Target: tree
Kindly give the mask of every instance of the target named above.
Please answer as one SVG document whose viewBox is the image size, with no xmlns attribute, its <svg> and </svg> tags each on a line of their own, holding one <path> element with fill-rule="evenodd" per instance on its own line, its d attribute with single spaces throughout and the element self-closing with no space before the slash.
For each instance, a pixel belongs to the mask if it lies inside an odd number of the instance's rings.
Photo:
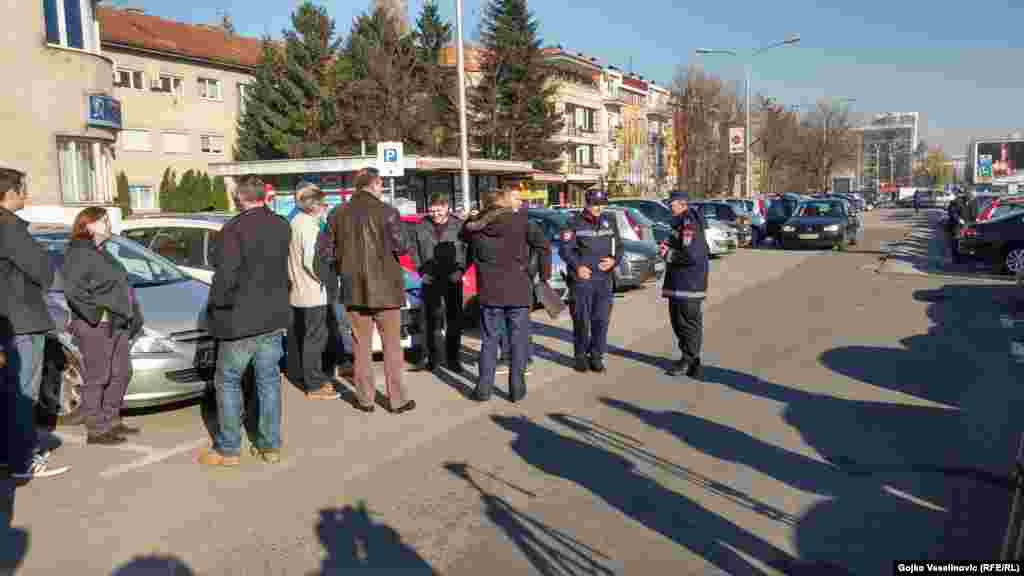
<svg viewBox="0 0 1024 576">
<path fill-rule="evenodd" d="M 823 99 L 818 102 L 815 109 L 806 116 L 803 124 L 804 136 L 801 141 L 803 167 L 817 176 L 816 181 L 823 192 L 830 187 L 829 176 L 835 169 L 848 166 L 856 161 L 856 140 L 851 121 L 848 108 L 836 105 L 829 100 Z"/>
<path fill-rule="evenodd" d="M 422 62 L 438 64 L 444 47 L 452 41 L 452 25 L 441 18 L 439 7 L 436 0 L 427 0 L 423 5 L 421 12 L 417 20 L 416 37 L 417 49 Z"/>
<path fill-rule="evenodd" d="M 161 211 L 167 212 L 171 212 L 175 211 L 176 202 L 177 178 L 175 173 L 169 166 L 165 171 L 160 185 L 159 196 L 159 206 Z"/>
<path fill-rule="evenodd" d="M 469 94 L 469 102 L 475 117 L 473 136 L 475 147 L 485 158 L 530 161 L 539 169 L 554 170 L 560 166 L 564 145 L 552 141 L 552 137 L 563 129 L 564 119 L 554 103 L 558 87 L 553 70 L 545 60 L 537 32 L 539 24 L 528 8 L 526 0 L 489 0 L 483 11 L 480 35 L 482 47 L 480 82 Z"/>
<path fill-rule="evenodd" d="M 284 47 L 283 52 L 268 40 L 264 41 L 263 61 L 257 70 L 256 79 L 247 97 L 246 111 L 239 123 L 239 141 L 236 151 L 238 159 L 265 159 L 311 157 L 337 154 L 331 135 L 337 128 L 336 95 L 339 39 L 335 36 L 335 24 L 323 7 L 318 7 L 306 0 L 292 14 L 293 29 L 284 31 Z"/>
<path fill-rule="evenodd" d="M 117 206 L 120 207 L 123 216 L 129 216 L 131 213 L 131 208 L 129 182 L 125 172 L 121 171 L 117 178 Z"/>
<path fill-rule="evenodd" d="M 223 176 L 218 176 L 213 179 L 212 186 L 212 204 L 215 211 L 226 211 L 230 209 L 225 180 Z"/>
<path fill-rule="evenodd" d="M 207 210 L 211 205 L 213 200 L 212 195 L 212 181 L 209 175 L 205 172 L 197 179 L 198 185 L 193 201 L 191 211 L 196 212 Z"/>
<path fill-rule="evenodd" d="M 772 99 L 758 96 L 758 126 L 754 148 L 757 150 L 757 155 L 764 164 L 763 181 L 761 187 L 762 192 L 772 193 L 778 190 L 777 185 L 786 179 L 783 173 L 795 160 L 797 143 L 799 138 L 799 125 L 795 113 L 786 109 Z"/>
<path fill-rule="evenodd" d="M 727 85 L 719 78 L 695 66 L 677 69 L 673 85 L 674 99 L 676 104 L 674 132 L 676 138 L 679 185 L 696 196 L 710 196 L 728 192 L 735 175 L 743 168 L 744 156 L 730 154 L 728 144 L 728 130 L 731 125 L 739 123 L 743 110 L 734 87 Z"/>
<path fill-rule="evenodd" d="M 385 9 L 379 7 L 371 14 L 365 14 L 357 18 L 343 54 L 351 79 L 345 90 L 340 90 L 338 104 L 342 114 L 344 128 L 335 133 L 340 144 L 356 145 L 362 140 L 370 144 L 387 141 L 403 141 L 408 153 L 415 153 L 430 141 L 431 102 L 429 97 L 427 69 L 419 57 L 414 35 L 402 34 L 399 22 Z"/>
<path fill-rule="evenodd" d="M 428 121 L 431 131 L 426 147 L 430 153 L 439 156 L 456 154 L 458 145 L 458 122 L 456 69 L 441 64 L 442 51 L 452 40 L 452 25 L 442 19 L 436 0 L 426 0 L 418 18 L 415 34 L 417 53 L 425 72 L 427 96 L 431 104 L 427 111 Z"/>
<path fill-rule="evenodd" d="M 174 203 L 174 212 L 190 212 L 192 209 L 192 201 L 197 185 L 195 172 L 190 168 L 183 174 L 177 187 Z"/>
</svg>

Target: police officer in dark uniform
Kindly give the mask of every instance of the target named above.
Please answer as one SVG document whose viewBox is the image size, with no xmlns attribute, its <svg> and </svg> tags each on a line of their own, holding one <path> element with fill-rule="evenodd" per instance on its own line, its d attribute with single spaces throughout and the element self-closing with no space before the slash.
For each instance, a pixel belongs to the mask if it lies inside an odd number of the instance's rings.
<svg viewBox="0 0 1024 576">
<path fill-rule="evenodd" d="M 667 263 L 662 295 L 669 299 L 670 321 L 681 351 L 681 358 L 669 368 L 668 373 L 673 376 L 684 374 L 695 379 L 701 378 L 701 363 L 700 358 L 703 330 L 702 306 L 708 286 L 709 262 L 709 252 L 705 236 L 705 222 L 701 213 L 688 207 L 688 195 L 683 192 L 673 192 L 669 199 L 673 217 L 672 236 L 660 246 L 660 253 Z"/>
<path fill-rule="evenodd" d="M 619 265 L 623 253 L 621 236 L 615 219 L 603 213 L 604 206 L 608 204 L 607 193 L 599 189 L 587 190 L 585 197 L 586 205 L 580 214 L 570 219 L 562 233 L 559 253 L 568 269 L 574 331 L 575 370 L 579 372 L 590 370 L 601 373 L 605 371 L 603 360 L 607 347 L 607 335 L 613 297 L 613 276 L 615 267 Z"/>
</svg>

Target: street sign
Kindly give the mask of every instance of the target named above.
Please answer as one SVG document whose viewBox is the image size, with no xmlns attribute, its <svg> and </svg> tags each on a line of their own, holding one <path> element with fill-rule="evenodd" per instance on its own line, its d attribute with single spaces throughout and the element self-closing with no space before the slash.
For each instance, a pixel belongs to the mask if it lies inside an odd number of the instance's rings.
<svg viewBox="0 0 1024 576">
<path fill-rule="evenodd" d="M 730 154 L 742 154 L 744 151 L 744 128 L 740 127 L 731 127 L 729 131 L 729 148 Z"/>
<path fill-rule="evenodd" d="M 404 163 L 403 142 L 382 142 L 378 143 L 377 166 L 381 176 L 386 177 L 400 177 L 404 176 Z"/>
</svg>

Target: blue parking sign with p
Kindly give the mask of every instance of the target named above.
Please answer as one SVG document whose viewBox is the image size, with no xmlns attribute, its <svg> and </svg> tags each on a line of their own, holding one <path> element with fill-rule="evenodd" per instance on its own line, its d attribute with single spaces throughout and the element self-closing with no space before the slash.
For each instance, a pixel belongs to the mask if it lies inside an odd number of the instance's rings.
<svg viewBox="0 0 1024 576">
<path fill-rule="evenodd" d="M 397 149 L 391 148 L 386 148 L 384 152 L 384 156 L 385 162 L 397 162 L 398 158 L 398 153 Z"/>
</svg>

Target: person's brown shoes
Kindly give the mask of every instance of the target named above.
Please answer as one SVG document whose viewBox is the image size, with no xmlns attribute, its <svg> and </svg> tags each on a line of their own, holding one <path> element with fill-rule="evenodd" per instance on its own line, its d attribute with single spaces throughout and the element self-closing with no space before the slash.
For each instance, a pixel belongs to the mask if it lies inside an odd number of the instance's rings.
<svg viewBox="0 0 1024 576">
<path fill-rule="evenodd" d="M 311 392 L 307 392 L 307 398 L 317 400 L 334 400 L 340 398 L 340 394 L 331 384 L 325 384 L 319 389 Z"/>
<path fill-rule="evenodd" d="M 251 445 L 250 450 L 251 455 L 259 457 L 266 463 L 271 464 L 278 464 L 281 460 L 280 450 L 276 449 L 260 449 Z"/>
<path fill-rule="evenodd" d="M 112 428 L 113 432 L 123 435 L 136 435 L 141 433 L 141 429 L 137 427 L 132 427 L 127 425 L 123 423 L 119 423 Z"/>
<path fill-rule="evenodd" d="M 341 365 L 336 368 L 336 376 L 341 379 L 348 378 L 352 378 L 354 375 L 354 367 L 352 363 L 346 363 Z"/>
<path fill-rule="evenodd" d="M 398 408 L 392 408 L 391 411 L 392 414 L 400 414 L 414 410 L 416 408 L 416 404 L 414 400 L 410 400 Z"/>
<path fill-rule="evenodd" d="M 225 456 L 213 449 L 209 449 L 199 456 L 198 462 L 203 465 L 213 467 L 236 467 L 240 465 L 240 456 Z"/>
<path fill-rule="evenodd" d="M 122 444 L 126 441 L 126 438 L 117 434 L 114 430 L 111 430 L 106 432 L 97 434 L 88 434 L 86 441 L 87 445 L 95 445 L 114 446 Z"/>
</svg>

